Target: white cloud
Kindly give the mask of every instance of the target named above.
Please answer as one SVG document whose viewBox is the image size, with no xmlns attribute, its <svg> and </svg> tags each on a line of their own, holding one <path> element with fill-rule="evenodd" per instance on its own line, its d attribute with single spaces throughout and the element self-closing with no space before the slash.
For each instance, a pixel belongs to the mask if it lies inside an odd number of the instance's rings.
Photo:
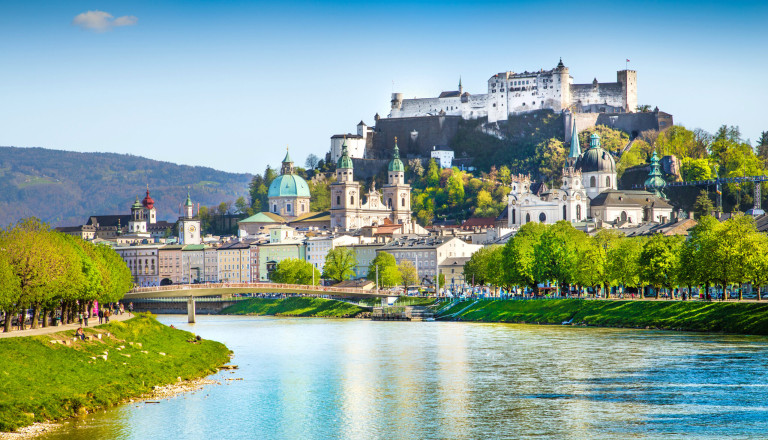
<svg viewBox="0 0 768 440">
<path fill-rule="evenodd" d="M 97 32 L 104 32 L 110 30 L 114 27 L 129 26 L 137 24 L 138 18 L 134 16 L 123 16 L 115 18 L 109 13 L 102 11 L 95 10 L 93 11 L 89 11 L 79 14 L 73 19 L 72 24 L 87 30 L 91 30 Z"/>
</svg>

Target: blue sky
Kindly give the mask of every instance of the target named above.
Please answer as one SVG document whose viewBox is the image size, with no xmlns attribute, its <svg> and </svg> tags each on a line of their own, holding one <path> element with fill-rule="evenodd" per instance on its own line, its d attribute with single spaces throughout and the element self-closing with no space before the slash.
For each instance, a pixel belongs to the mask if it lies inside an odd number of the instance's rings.
<svg viewBox="0 0 768 440">
<path fill-rule="evenodd" d="M 485 93 L 487 78 L 496 72 L 550 69 L 562 57 L 576 82 L 612 82 L 627 57 L 638 74 L 638 100 L 673 114 L 677 123 L 714 132 L 720 124 L 739 125 L 744 136 L 754 141 L 768 125 L 763 107 L 768 99 L 768 2 L 623 2 L 529 1 L 468 2 L 446 1 L 357 3 L 353 2 L 53 1 L 0 1 L 0 145 L 127 153 L 178 163 L 209 166 L 232 172 L 261 172 L 268 163 L 278 166 L 287 144 L 300 165 L 308 154 L 325 155 L 332 134 L 352 132 L 360 119 L 372 125 L 374 113 L 387 115 L 392 88 L 408 97 L 430 97 L 455 88 L 460 75 L 469 93 Z"/>
</svg>

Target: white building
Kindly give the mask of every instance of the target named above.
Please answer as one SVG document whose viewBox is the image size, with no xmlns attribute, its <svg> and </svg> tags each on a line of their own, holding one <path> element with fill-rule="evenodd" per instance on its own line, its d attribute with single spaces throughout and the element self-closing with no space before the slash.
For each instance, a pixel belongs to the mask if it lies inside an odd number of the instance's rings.
<svg viewBox="0 0 768 440">
<path fill-rule="evenodd" d="M 546 109 L 558 112 L 567 109 L 583 112 L 620 113 L 637 111 L 637 73 L 632 70 L 622 70 L 617 72 L 617 81 L 613 83 L 599 83 L 596 79 L 590 84 L 574 84 L 568 68 L 560 61 L 554 69 L 518 73 L 510 71 L 498 73 L 490 77 L 487 83 L 487 93 L 474 95 L 464 92 L 460 81 L 458 91 L 442 92 L 438 98 L 425 98 L 403 99 L 403 93 L 393 93 L 389 118 L 397 118 L 438 115 L 449 115 L 460 116 L 465 119 L 475 119 L 487 116 L 489 122 L 507 120 L 508 115 Z"/>
<path fill-rule="evenodd" d="M 251 240 L 236 240 L 221 246 L 217 249 L 218 281 L 228 283 L 250 282 L 250 275 L 251 271 L 250 264 L 250 246 Z"/>
<path fill-rule="evenodd" d="M 615 160 L 611 154 L 600 146 L 600 140 L 598 134 L 592 134 L 589 149 L 581 154 L 576 127 L 574 126 L 567 166 L 563 170 L 561 189 L 548 190 L 538 194 L 531 191 L 532 183 L 528 176 L 518 176 L 513 178 L 511 191 L 508 198 L 508 223 L 510 227 L 517 228 L 532 221 L 548 224 L 563 220 L 573 223 L 580 222 L 590 219 L 601 222 L 604 226 L 611 225 L 618 227 L 634 226 L 645 222 L 671 218 L 672 208 L 665 200 L 647 191 L 617 191 L 617 177 Z"/>
<path fill-rule="evenodd" d="M 365 158 L 366 149 L 373 135 L 373 128 L 368 126 L 361 120 L 357 126 L 357 130 L 356 134 L 336 134 L 331 137 L 330 157 L 333 162 L 337 162 L 341 157 L 344 145 L 346 144 L 350 158 Z"/>
<path fill-rule="evenodd" d="M 360 238 L 349 235 L 342 235 L 340 236 L 322 236 L 309 238 L 305 241 L 306 249 L 306 260 L 312 264 L 316 268 L 322 272 L 324 268 L 325 259 L 330 250 L 342 246 L 347 246 L 359 244 Z"/>
<path fill-rule="evenodd" d="M 159 258 L 159 249 L 162 245 L 137 245 L 133 246 L 127 246 L 115 247 L 114 250 L 120 255 L 127 265 L 133 277 L 134 284 L 139 287 L 156 286 L 160 285 Z"/>
<path fill-rule="evenodd" d="M 430 236 L 426 237 L 416 236 L 402 236 L 394 240 L 377 250 L 377 252 L 386 252 L 393 255 L 398 264 L 405 260 L 412 262 L 417 269 L 420 280 L 429 280 L 433 283 L 439 266 L 443 266 L 447 259 L 458 258 L 469 258 L 475 252 L 482 248 L 482 245 L 468 243 L 457 237 L 439 236 Z"/>
<path fill-rule="evenodd" d="M 433 150 L 431 152 L 431 158 L 436 160 L 437 164 L 442 168 L 451 168 L 453 163 L 454 155 L 454 151 L 445 146 L 433 146 Z"/>
</svg>

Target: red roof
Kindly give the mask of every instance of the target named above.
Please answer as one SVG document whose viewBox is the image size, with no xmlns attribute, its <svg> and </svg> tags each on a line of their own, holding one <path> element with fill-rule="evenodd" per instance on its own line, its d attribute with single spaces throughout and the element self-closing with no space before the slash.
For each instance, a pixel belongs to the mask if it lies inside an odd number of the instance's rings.
<svg viewBox="0 0 768 440">
<path fill-rule="evenodd" d="M 142 201 L 142 205 L 146 208 L 148 209 L 152 209 L 154 205 L 154 200 L 150 197 L 149 192 L 149 190 L 147 189 L 145 198 Z"/>
</svg>

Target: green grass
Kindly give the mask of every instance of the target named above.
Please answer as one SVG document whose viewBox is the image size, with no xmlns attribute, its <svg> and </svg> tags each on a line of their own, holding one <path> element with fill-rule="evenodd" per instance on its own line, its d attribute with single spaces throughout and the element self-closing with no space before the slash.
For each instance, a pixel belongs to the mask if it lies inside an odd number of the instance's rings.
<svg viewBox="0 0 768 440">
<path fill-rule="evenodd" d="M 409 306 L 426 306 L 431 305 L 435 303 L 435 299 L 426 297 L 399 297 L 395 303 L 396 305 Z"/>
<path fill-rule="evenodd" d="M 241 301 L 222 310 L 220 314 L 253 315 L 266 315 L 308 317 L 354 317 L 367 310 L 361 307 L 341 301 L 307 297 L 291 297 L 284 299 L 269 299 L 255 298 Z"/>
<path fill-rule="evenodd" d="M 139 315 L 129 320 L 86 329 L 85 334 L 104 333 L 102 340 L 76 341 L 73 345 L 51 344 L 51 340 L 73 340 L 74 330 L 46 335 L 0 339 L 0 431 L 8 431 L 37 422 L 61 419 L 88 412 L 93 409 L 119 403 L 125 400 L 151 391 L 152 387 L 177 382 L 177 377 L 187 380 L 208 375 L 229 360 L 229 350 L 221 343 L 204 340 L 194 344 L 194 334 L 164 326 L 149 315 Z M 109 353 L 106 360 L 100 357 L 105 351 Z"/>
<path fill-rule="evenodd" d="M 691 331 L 700 331 L 763 335 L 768 335 L 768 303 L 738 303 L 662 301 L 594 300 L 562 299 L 557 300 L 485 301 L 480 301 L 460 315 L 461 320 L 468 321 L 499 322 L 517 322 L 551 324 L 558 324 L 573 319 L 573 324 L 582 324 L 615 327 L 675 329 Z M 459 311 L 470 303 L 462 302 L 440 312 L 442 317 Z"/>
</svg>

